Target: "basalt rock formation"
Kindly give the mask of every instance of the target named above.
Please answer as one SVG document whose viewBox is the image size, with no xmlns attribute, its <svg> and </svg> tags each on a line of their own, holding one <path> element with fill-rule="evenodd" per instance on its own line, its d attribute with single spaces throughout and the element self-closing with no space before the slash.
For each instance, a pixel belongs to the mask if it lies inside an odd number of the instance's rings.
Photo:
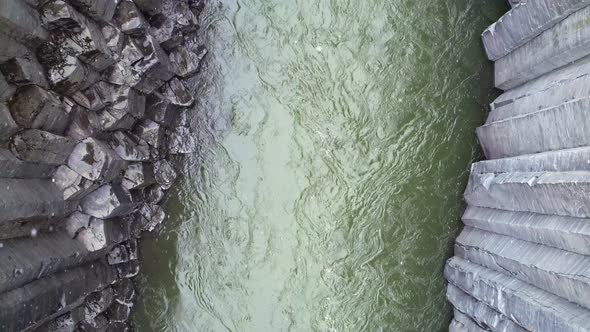
<svg viewBox="0 0 590 332">
<path fill-rule="evenodd" d="M 204 5 L 203 0 L 1 0 L 0 8 L 0 331 L 126 331 L 135 295 L 132 279 L 139 273 L 138 244 L 142 232 L 153 230 L 165 220 L 166 214 L 160 204 L 175 181 L 176 172 L 170 157 L 195 151 L 197 144 L 187 122 L 186 112 L 195 104 L 192 88 L 186 81 L 196 74 L 207 51 L 198 41 L 198 19 Z"/>
<path fill-rule="evenodd" d="M 590 0 L 529 0 L 519 2 L 506 14 L 483 32 L 482 39 L 489 58 L 495 61 L 495 86 L 505 92 L 491 103 L 487 122 L 476 130 L 487 160 L 473 164 L 468 185 L 464 196 L 468 206 L 463 216 L 465 227 L 455 243 L 455 256 L 447 262 L 444 273 L 448 281 L 447 298 L 456 309 L 449 331 L 590 331 L 590 112 Z"/>
</svg>

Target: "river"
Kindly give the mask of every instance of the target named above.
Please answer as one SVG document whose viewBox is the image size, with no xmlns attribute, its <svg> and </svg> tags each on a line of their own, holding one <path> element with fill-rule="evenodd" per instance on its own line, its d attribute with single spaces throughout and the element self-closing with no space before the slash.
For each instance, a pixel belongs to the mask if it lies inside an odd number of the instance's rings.
<svg viewBox="0 0 590 332">
<path fill-rule="evenodd" d="M 203 16 L 202 33 L 209 50 L 207 61 L 198 79 L 197 105 L 192 118 L 201 148 L 181 163 L 182 173 L 165 206 L 170 215 L 156 236 L 146 235 L 142 245 L 143 269 L 138 281 L 140 297 L 133 318 L 138 331 L 446 331 L 451 317 L 450 305 L 445 302 L 442 272 L 445 260 L 451 256 L 453 240 L 461 228 L 462 196 L 471 162 L 482 157 L 473 131 L 485 118 L 486 104 L 492 100 L 492 66 L 484 57 L 479 34 L 507 9 L 502 0 L 366 0 L 210 0 Z"/>
</svg>

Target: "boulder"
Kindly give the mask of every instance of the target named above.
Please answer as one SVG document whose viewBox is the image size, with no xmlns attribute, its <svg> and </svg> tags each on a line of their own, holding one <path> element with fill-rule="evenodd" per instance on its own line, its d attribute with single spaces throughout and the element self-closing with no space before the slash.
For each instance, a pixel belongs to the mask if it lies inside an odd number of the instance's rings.
<svg viewBox="0 0 590 332">
<path fill-rule="evenodd" d="M 132 305 L 136 295 L 135 291 L 135 287 L 133 283 L 130 279 L 123 279 L 116 283 L 113 287 L 114 292 L 114 296 L 118 302 L 127 304 Z"/>
<path fill-rule="evenodd" d="M 164 191 L 160 185 L 155 184 L 144 188 L 143 193 L 142 191 L 144 201 L 149 204 L 157 204 L 161 202 L 165 194 Z"/>
<path fill-rule="evenodd" d="M 83 307 L 84 317 L 86 319 L 92 319 L 96 317 L 100 314 L 106 311 L 113 302 L 115 298 L 115 294 L 113 288 L 108 287 L 100 291 L 91 294 L 86 298 L 86 302 Z"/>
<path fill-rule="evenodd" d="M 161 185 L 163 189 L 169 189 L 174 182 L 177 176 L 176 172 L 169 161 L 163 159 L 163 160 L 156 161 L 153 165 L 156 182 Z"/>
<path fill-rule="evenodd" d="M 180 46 L 172 50 L 169 55 L 170 61 L 172 65 L 172 71 L 178 76 L 185 78 L 191 77 L 197 73 L 200 67 L 201 62 L 207 53 L 207 49 L 203 46 L 198 47 L 195 51 L 185 46 Z"/>
<path fill-rule="evenodd" d="M 130 261 L 132 262 L 116 265 L 116 270 L 120 279 L 128 278 L 132 278 L 138 275 L 140 268 L 140 266 L 139 261 Z"/>
<path fill-rule="evenodd" d="M 69 3 L 83 13 L 99 21 L 106 22 L 110 22 L 112 19 L 119 0 L 69 0 Z"/>
<path fill-rule="evenodd" d="M 171 65 L 168 56 L 160 46 L 153 36 L 147 34 L 140 36 L 134 37 L 134 41 L 139 48 L 144 57 L 141 60 L 133 64 L 133 68 L 141 75 L 141 79 L 138 84 L 133 87 L 147 94 L 162 86 L 167 81 L 171 79 L 174 75 L 171 70 Z"/>
<path fill-rule="evenodd" d="M 69 114 L 68 110 L 61 102 L 58 95 L 35 85 L 30 85 L 18 89 L 16 94 L 10 103 L 10 109 L 14 119 L 21 127 L 27 128 L 40 129 L 58 135 L 63 135 L 69 123 Z"/>
<path fill-rule="evenodd" d="M 107 82 L 119 85 L 128 86 L 136 86 L 141 79 L 140 74 L 133 69 L 130 65 L 125 65 L 123 60 L 107 68 L 102 74 L 102 79 Z M 127 57 L 124 55 L 121 56 L 125 59 Z M 122 51 L 125 52 L 125 49 Z"/>
<path fill-rule="evenodd" d="M 13 154 L 18 158 L 24 161 L 36 162 L 57 165 L 64 164 L 73 150 L 76 143 L 73 139 L 66 137 L 56 135 L 36 129 L 28 129 L 20 132 L 11 137 L 10 148 Z"/>
<path fill-rule="evenodd" d="M 103 313 L 93 318 L 85 319 L 80 322 L 78 326 L 78 331 L 83 332 L 104 332 L 109 326 L 109 320 Z"/>
<path fill-rule="evenodd" d="M 87 20 L 85 17 L 63 0 L 50 0 L 44 3 L 40 11 L 41 13 L 41 19 L 44 26 L 50 31 L 58 29 L 74 32 L 79 32 L 84 29 L 85 23 Z"/>
<path fill-rule="evenodd" d="M 102 186 L 84 198 L 81 203 L 82 212 L 83 212 L 94 217 L 103 219 L 115 217 L 131 213 L 137 207 L 137 203 L 133 202 L 132 196 L 125 188 L 118 184 L 108 184 Z"/>
<path fill-rule="evenodd" d="M 192 133 L 188 127 L 177 127 L 168 131 L 168 152 L 172 154 L 183 154 L 192 153 L 197 150 L 197 145 L 196 136 Z"/>
<path fill-rule="evenodd" d="M 48 84 L 43 69 L 37 60 L 35 56 L 31 54 L 27 54 L 26 56 L 13 58 L 1 64 L 0 65 L 0 70 L 3 74 L 9 83 L 19 86 L 34 84 L 48 89 Z"/>
<path fill-rule="evenodd" d="M 64 58 L 51 62 L 46 63 L 49 80 L 53 88 L 57 92 L 66 95 L 73 95 L 78 91 L 86 89 L 98 81 L 100 77 L 98 73 L 87 65 L 79 60 L 75 55 L 68 54 Z"/>
<path fill-rule="evenodd" d="M 149 119 L 145 119 L 138 122 L 133 129 L 133 133 L 146 142 L 150 147 L 150 151 L 153 159 L 158 158 L 163 154 L 161 150 L 164 146 L 165 136 L 165 132 L 163 128 L 157 123 Z"/>
<path fill-rule="evenodd" d="M 167 98 L 163 98 L 155 94 L 151 94 L 147 96 L 146 107 L 146 114 L 147 118 L 161 125 L 166 126 L 171 126 L 174 121 L 178 115 L 181 111 L 179 107 L 171 103 Z"/>
<path fill-rule="evenodd" d="M 7 149 L 0 148 L 0 178 L 50 178 L 55 169 L 55 165 L 50 165 L 31 162 L 24 162 L 17 158 Z M 1 109 L 1 103 L 0 105 L 0 111 Z"/>
<path fill-rule="evenodd" d="M 32 48 L 34 48 L 38 46 L 48 38 L 47 32 L 42 26 L 38 13 L 21 0 L 4 0 L 0 2 L 0 30 L 16 40 L 22 41 Z"/>
<path fill-rule="evenodd" d="M 98 185 L 91 181 L 84 178 L 70 168 L 64 165 L 60 165 L 57 169 L 52 178 L 53 183 L 59 188 L 63 195 L 63 200 L 77 200 L 98 187 Z"/>
<path fill-rule="evenodd" d="M 99 129 L 100 125 L 98 117 L 96 113 L 88 110 L 81 106 L 75 106 L 73 110 L 70 115 L 71 121 L 66 131 L 66 135 L 76 140 L 82 140 L 86 138 L 95 136 Z"/>
<path fill-rule="evenodd" d="M 108 309 L 106 313 L 110 322 L 126 322 L 129 318 L 131 312 L 132 304 L 125 304 L 115 301 Z"/>
<path fill-rule="evenodd" d="M 114 19 L 121 31 L 126 34 L 135 35 L 141 35 L 145 33 L 148 24 L 143 15 L 136 6 L 133 1 L 127 0 L 122 0 L 118 5 L 115 12 Z"/>
<path fill-rule="evenodd" d="M 129 190 L 136 189 L 140 189 L 152 184 L 156 183 L 153 166 L 148 163 L 143 163 L 133 163 L 128 166 L 124 173 L 122 181 L 122 186 Z"/>
<path fill-rule="evenodd" d="M 156 93 L 160 98 L 168 100 L 172 104 L 183 107 L 188 107 L 193 104 L 194 100 L 191 94 L 181 81 L 176 78 L 173 78 L 160 88 Z"/>
<path fill-rule="evenodd" d="M 0 103 L 0 143 L 6 141 L 15 133 L 20 129 L 14 120 L 10 111 L 8 107 L 4 103 Z"/>
<path fill-rule="evenodd" d="M 131 260 L 130 257 L 129 253 L 126 246 L 122 244 L 114 247 L 111 250 L 107 256 L 107 260 L 110 265 L 115 265 L 129 262 Z"/>
<path fill-rule="evenodd" d="M 14 94 L 16 90 L 15 86 L 7 82 L 3 74 L 0 71 L 0 102 L 5 102 L 9 100 Z"/>
<path fill-rule="evenodd" d="M 115 131 L 112 136 L 110 143 L 111 146 L 121 159 L 129 161 L 142 161 L 149 160 L 150 156 L 149 145 L 134 134 L 127 132 L 119 131 Z"/>
<path fill-rule="evenodd" d="M 69 236 L 73 239 L 77 236 L 79 232 L 85 229 L 89 228 L 92 217 L 86 214 L 76 211 L 64 220 L 64 224 L 65 230 Z"/>
<path fill-rule="evenodd" d="M 90 220 L 89 225 L 77 230 L 76 240 L 82 244 L 89 252 L 97 252 L 111 247 L 128 239 L 131 235 L 129 225 L 123 224 L 121 220 L 115 218 L 106 220 L 91 217 Z"/>
<path fill-rule="evenodd" d="M 93 138 L 88 138 L 78 143 L 69 157 L 67 163 L 70 168 L 85 178 L 92 181 L 100 181 L 109 182 L 120 176 L 127 163 L 120 158 L 108 145 Z"/>
<path fill-rule="evenodd" d="M 24 57 L 28 57 L 32 54 L 26 47 L 9 36 L 1 32 L 0 33 L 0 45 L 3 45 L 0 49 L 0 63 L 3 63 L 13 58 Z"/>
</svg>

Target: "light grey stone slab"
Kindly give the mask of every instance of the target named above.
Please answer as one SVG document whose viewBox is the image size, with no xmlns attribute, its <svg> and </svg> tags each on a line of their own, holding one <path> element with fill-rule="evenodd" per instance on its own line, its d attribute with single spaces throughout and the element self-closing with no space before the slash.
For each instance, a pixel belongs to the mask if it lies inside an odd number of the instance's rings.
<svg viewBox="0 0 590 332">
<path fill-rule="evenodd" d="M 495 86 L 500 89 L 507 90 L 521 85 L 526 82 L 580 59 L 590 54 L 590 22 L 586 19 L 590 14 L 590 8 L 586 7 L 571 15 L 550 29 L 545 31 L 537 37 L 508 55 L 495 62 Z"/>
<path fill-rule="evenodd" d="M 580 147 L 578 148 L 566 149 L 506 158 L 490 160 L 486 160 L 472 164 L 471 169 L 471 173 L 496 173 L 519 172 L 541 172 L 546 171 L 550 172 L 573 171 L 579 171 L 590 170 L 590 147 Z"/>
<path fill-rule="evenodd" d="M 478 138 L 488 159 L 495 159 L 577 147 L 590 145 L 590 116 L 588 110 L 590 110 L 590 98 L 585 98 L 564 103 L 558 106 L 484 125 L 476 129 Z"/>
<path fill-rule="evenodd" d="M 456 311 L 469 317 L 480 326 L 486 326 L 489 331 L 496 332 L 526 332 L 526 330 L 514 322 L 508 317 L 491 308 L 486 304 L 475 299 L 454 285 L 452 284 L 448 284 L 446 294 L 446 296 L 450 303 L 455 307 Z"/>
<path fill-rule="evenodd" d="M 86 179 L 93 181 L 111 181 L 120 176 L 128 163 L 123 161 L 107 144 L 93 138 L 87 138 L 77 144 L 67 161 L 68 166 Z"/>
<path fill-rule="evenodd" d="M 105 219 L 125 215 L 134 211 L 138 204 L 134 202 L 130 192 L 119 184 L 108 184 L 102 186 L 84 198 L 81 203 L 81 207 L 83 212 L 96 218 L 100 218 Z"/>
<path fill-rule="evenodd" d="M 452 332 L 456 331 L 457 332 L 490 332 L 490 329 L 481 327 L 477 322 L 467 315 L 457 310 L 454 310 L 454 318 L 449 327 L 449 331 Z"/>
<path fill-rule="evenodd" d="M 91 293 L 105 288 L 117 279 L 112 268 L 100 262 L 94 262 L 34 281 L 22 287 L 0 294 L 0 331 L 20 331 L 26 329 L 33 330 L 37 327 L 66 313 L 84 303 L 87 296 Z"/>
<path fill-rule="evenodd" d="M 590 219 L 541 214 L 526 212 L 518 212 L 468 206 L 462 218 L 465 225 L 486 231 L 508 236 L 519 239 L 585 255 L 590 255 Z"/>
<path fill-rule="evenodd" d="M 493 61 L 497 60 L 507 55 L 564 19 L 573 13 L 589 5 L 590 1 L 586 0 L 532 0 L 528 1 L 516 0 L 509 0 L 513 8 L 483 32 L 482 37 L 483 44 L 489 59 Z"/>
<path fill-rule="evenodd" d="M 588 308 L 590 307 L 590 257 L 530 242 L 520 240 L 507 236 L 485 231 L 470 227 L 466 227 L 457 239 L 455 245 L 455 255 L 471 262 L 511 276 L 575 303 Z"/>
<path fill-rule="evenodd" d="M 520 86 L 505 92 L 494 100 L 490 105 L 490 113 L 485 123 L 489 123 L 524 114 L 535 112 L 539 110 L 557 106 L 569 101 L 586 98 L 590 96 L 590 57 L 587 57 L 549 73 Z"/>
<path fill-rule="evenodd" d="M 469 205 L 515 211 L 532 212 L 544 214 L 550 214 L 585 218 L 590 217 L 590 172 L 580 171 L 570 172 L 527 172 L 494 174 L 490 173 L 484 174 L 471 174 L 464 198 Z"/>
<path fill-rule="evenodd" d="M 488 305 L 495 310 L 511 318 L 514 322 L 530 331 L 542 331 L 581 332 L 590 330 L 590 311 L 569 301 L 540 289 L 515 278 L 469 262 L 457 257 L 453 257 L 447 262 L 444 273 L 447 280 L 474 298 Z"/>
</svg>

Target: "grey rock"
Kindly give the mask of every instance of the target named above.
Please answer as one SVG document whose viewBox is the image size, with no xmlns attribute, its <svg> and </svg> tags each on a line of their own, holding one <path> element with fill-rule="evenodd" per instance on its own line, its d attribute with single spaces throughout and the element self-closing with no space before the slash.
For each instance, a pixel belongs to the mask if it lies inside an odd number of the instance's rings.
<svg viewBox="0 0 590 332">
<path fill-rule="evenodd" d="M 93 318 L 81 321 L 78 328 L 82 332 L 106 332 L 109 325 L 109 320 L 103 313 Z"/>
<path fill-rule="evenodd" d="M 590 172 L 576 171 L 574 172 L 533 172 L 471 174 L 470 179 L 464 197 L 467 203 L 474 206 L 500 209 L 512 211 L 532 212 L 544 214 L 550 214 L 585 218 L 590 216 L 590 205 L 588 201 L 588 187 L 590 180 Z"/>
<path fill-rule="evenodd" d="M 99 186 L 95 183 L 84 178 L 70 168 L 64 165 L 60 165 L 53 176 L 53 182 L 60 190 L 63 193 L 62 196 L 64 200 L 78 200 Z"/>
<path fill-rule="evenodd" d="M 129 191 L 117 184 L 108 184 L 102 186 L 84 198 L 81 203 L 81 207 L 83 212 L 94 217 L 104 219 L 123 215 L 131 213 L 137 207 L 137 203 L 133 202 L 132 197 Z"/>
<path fill-rule="evenodd" d="M 116 269 L 119 277 L 121 279 L 128 278 L 132 278 L 138 275 L 140 269 L 140 265 L 138 261 L 131 261 L 131 262 L 123 264 L 116 265 Z"/>
<path fill-rule="evenodd" d="M 48 89 L 48 84 L 43 69 L 34 55 L 30 54 L 22 57 L 13 58 L 1 64 L 0 65 L 0 69 L 9 83 L 19 86 L 34 84 Z"/>
<path fill-rule="evenodd" d="M 561 249 L 585 255 L 590 255 L 590 224 L 588 219 L 522 212 L 517 212 L 468 206 L 462 218 L 463 222 L 468 226 L 527 241 Z"/>
<path fill-rule="evenodd" d="M 155 15 L 161 12 L 163 5 L 165 1 L 159 0 L 134 0 L 134 2 L 140 10 L 150 16 Z"/>
<path fill-rule="evenodd" d="M 0 148 L 0 178 L 50 178 L 55 169 L 55 165 L 39 164 L 41 163 L 24 162 L 14 156 L 9 150 Z"/>
<path fill-rule="evenodd" d="M 148 35 L 139 36 L 134 38 L 136 44 L 139 48 L 143 55 L 143 58 L 139 61 L 133 64 L 133 69 L 141 74 L 141 80 L 133 87 L 147 94 L 152 92 L 163 85 L 174 76 L 168 56 L 160 46 L 153 36 L 146 34 Z"/>
<path fill-rule="evenodd" d="M 590 289 L 590 257 L 516 239 L 506 236 L 480 230 L 470 227 L 466 227 L 457 239 L 455 246 L 455 255 L 471 262 L 511 276 L 551 293 L 555 294 L 584 307 L 588 308 L 590 303 L 588 296 Z"/>
<path fill-rule="evenodd" d="M 110 219 L 106 220 L 97 218 L 91 218 L 89 226 L 78 230 L 76 238 L 89 252 L 99 252 L 103 254 L 105 250 L 128 239 L 131 235 L 129 225 L 125 225 L 118 219 Z"/>
<path fill-rule="evenodd" d="M 524 328 L 531 331 L 584 331 L 590 329 L 590 311 L 555 295 L 549 293 L 512 277 L 463 260 L 454 256 L 447 263 L 444 274 L 448 281 L 458 287 L 474 298 L 486 304 L 495 310 L 511 318 Z"/>
<path fill-rule="evenodd" d="M 54 63 L 48 64 L 48 74 L 49 80 L 53 88 L 58 92 L 65 95 L 73 95 L 78 91 L 86 89 L 98 81 L 100 77 L 97 72 L 82 62 L 74 55 L 68 55 L 64 58 Z"/>
<path fill-rule="evenodd" d="M 204 47 L 200 47 L 195 50 L 191 50 L 184 46 L 179 46 L 170 52 L 169 56 L 172 67 L 172 71 L 178 76 L 185 78 L 191 77 L 197 73 L 200 67 L 201 62 L 207 53 L 207 49 Z"/>
<path fill-rule="evenodd" d="M 114 108 L 110 106 L 100 111 L 99 111 L 97 115 L 99 124 L 99 129 L 103 131 L 110 131 L 130 129 L 133 127 L 137 119 L 131 115 L 124 110 Z"/>
<path fill-rule="evenodd" d="M 133 133 L 137 136 L 143 140 L 150 146 L 150 150 L 153 157 L 157 157 L 161 155 L 160 148 L 164 146 L 164 137 L 165 133 L 162 127 L 157 123 L 149 119 L 145 119 L 138 122 L 133 129 Z"/>
<path fill-rule="evenodd" d="M 20 132 L 11 137 L 10 148 L 13 154 L 22 161 L 36 162 L 55 165 L 64 164 L 70 154 L 74 148 L 75 142 L 73 139 L 56 135 L 36 129 L 28 129 Z"/>
<path fill-rule="evenodd" d="M 23 45 L 7 35 L 1 32 L 0 33 L 0 43 L 3 47 L 0 50 L 0 63 L 3 63 L 11 59 L 16 58 L 29 57 L 32 53 Z"/>
<path fill-rule="evenodd" d="M 126 0 L 122 0 L 118 5 L 115 12 L 114 19 L 121 31 L 126 34 L 140 35 L 145 33 L 148 24 L 145 19 L 143 15 L 132 1 Z"/>
<path fill-rule="evenodd" d="M 176 78 L 169 81 L 158 90 L 157 94 L 160 98 L 168 100 L 171 103 L 178 106 L 187 107 L 191 106 L 193 104 L 194 100 L 191 94 L 181 81 Z"/>
<path fill-rule="evenodd" d="M 102 181 L 106 182 L 111 181 L 118 177 L 126 167 L 127 163 L 119 158 L 119 156 L 105 144 L 93 138 L 88 138 L 77 144 L 72 153 L 69 157 L 67 163 L 69 167 L 85 178 L 92 181 Z"/>
<path fill-rule="evenodd" d="M 131 133 L 127 132 L 118 131 L 113 133 L 110 143 L 111 146 L 121 159 L 129 161 L 142 161 L 149 160 L 150 156 L 150 152 L 149 145 L 138 137 Z"/>
<path fill-rule="evenodd" d="M 47 33 L 42 26 L 38 13 L 20 0 L 4 0 L 0 2 L 0 30 L 16 40 L 23 41 L 29 46 L 34 48 L 47 39 Z"/>
<path fill-rule="evenodd" d="M 113 286 L 114 292 L 115 297 L 118 302 L 132 305 L 136 295 L 135 288 L 133 282 L 129 279 L 123 279 Z"/>
<path fill-rule="evenodd" d="M 87 20 L 85 17 L 63 0 L 49 0 L 42 5 L 41 12 L 41 21 L 48 30 L 54 30 L 58 29 L 62 30 L 66 30 L 74 32 L 79 32 L 84 29 L 85 24 Z"/>
<path fill-rule="evenodd" d="M 81 304 L 90 293 L 104 288 L 113 282 L 116 277 L 112 268 L 99 262 L 94 262 L 40 279 L 32 282 L 23 287 L 0 294 L 0 328 L 4 331 L 18 331 L 29 328 L 33 330 L 38 326 L 66 313 Z"/>
<path fill-rule="evenodd" d="M 155 122 L 164 126 L 171 126 L 181 111 L 179 107 L 173 104 L 166 98 L 162 98 L 154 94 L 147 95 L 146 108 L 146 114 L 147 118 Z"/>
<path fill-rule="evenodd" d="M 565 103 L 555 107 L 488 124 L 477 128 L 477 135 L 486 155 L 490 159 L 494 159 L 541 152 L 551 151 L 590 145 L 590 118 L 586 112 L 590 105 L 590 97 Z"/>
<path fill-rule="evenodd" d="M 140 189 L 152 184 L 156 183 L 153 166 L 147 163 L 131 163 L 127 168 L 124 173 L 122 181 L 122 186 L 129 190 L 136 189 Z"/>
<path fill-rule="evenodd" d="M 58 135 L 63 135 L 69 123 L 69 113 L 67 108 L 62 104 L 57 95 L 38 86 L 34 85 L 31 85 L 19 88 L 15 96 L 11 101 L 9 106 L 14 119 L 22 127 L 27 128 L 40 129 Z"/>
<path fill-rule="evenodd" d="M 111 322 L 126 322 L 129 318 L 131 311 L 132 305 L 124 304 L 115 301 L 109 308 L 106 313 L 106 314 Z"/>
<path fill-rule="evenodd" d="M 93 319 L 108 309 L 108 308 L 113 302 L 115 298 L 115 294 L 113 288 L 108 287 L 100 291 L 91 294 L 87 297 L 86 302 L 83 309 L 85 318 L 87 320 Z"/>
<path fill-rule="evenodd" d="M 110 324 L 106 332 L 128 332 L 131 330 L 130 329 L 125 322 L 114 322 Z"/>
<path fill-rule="evenodd" d="M 4 103 L 0 103 L 0 142 L 5 142 L 14 134 L 20 129 L 14 120 L 10 111 L 8 107 Z"/>
<path fill-rule="evenodd" d="M 110 50 L 111 54 L 115 60 L 120 60 L 121 58 L 123 47 L 124 47 L 125 37 L 122 33 L 118 28 L 111 24 L 106 23 L 101 25 L 101 32 L 104 38 L 106 45 L 106 47 Z"/>
<path fill-rule="evenodd" d="M 16 90 L 16 86 L 13 85 L 7 82 L 3 74 L 0 71 L 0 102 L 5 102 L 9 100 L 14 94 Z"/>
<path fill-rule="evenodd" d="M 156 181 L 162 188 L 167 190 L 171 187 L 175 180 L 177 176 L 176 172 L 169 161 L 164 159 L 154 162 L 153 167 Z"/>
<path fill-rule="evenodd" d="M 88 110 L 80 106 L 75 106 L 70 116 L 70 123 L 66 131 L 66 136 L 70 137 L 76 140 L 83 140 L 86 138 L 95 136 L 99 130 L 98 128 L 100 127 L 99 119 L 96 113 Z"/>
<path fill-rule="evenodd" d="M 86 214 L 76 211 L 64 220 L 64 228 L 67 234 L 73 239 L 77 236 L 79 232 L 85 229 L 89 228 L 92 217 Z"/>
<path fill-rule="evenodd" d="M 74 332 L 76 327 L 76 323 L 72 317 L 70 313 L 63 315 L 58 317 L 53 321 L 48 324 L 46 328 L 48 332 Z"/>
<path fill-rule="evenodd" d="M 193 134 L 188 127 L 177 127 L 170 130 L 168 134 L 168 149 L 169 153 L 174 154 L 185 154 L 194 152 L 197 150 L 197 146 L 196 135 Z"/>
<path fill-rule="evenodd" d="M 590 13 L 590 6 L 574 13 L 523 46 L 495 62 L 495 86 L 500 89 L 505 90 L 513 88 L 558 68 L 580 59 L 590 53 L 590 45 L 588 41 L 590 34 L 590 26 L 585 21 Z"/>
<path fill-rule="evenodd" d="M 548 0 L 508 0 L 514 8 L 504 15 L 495 23 L 486 29 L 482 34 L 482 40 L 489 59 L 493 61 L 497 60 L 507 55 L 528 42 L 546 30 L 550 28 L 570 15 L 586 6 L 590 5 L 590 1 L 584 0 L 564 0 L 560 1 Z"/>
<path fill-rule="evenodd" d="M 474 321 L 468 316 L 459 311 L 455 310 L 454 317 L 449 327 L 449 332 L 489 332 L 489 329 L 485 329 L 481 327 Z"/>
<path fill-rule="evenodd" d="M 130 260 L 129 253 L 127 250 L 126 246 L 122 245 L 118 245 L 114 247 L 113 247 L 107 256 L 107 260 L 110 265 L 115 265 L 129 262 Z"/>
<path fill-rule="evenodd" d="M 164 197 L 165 193 L 161 186 L 159 185 L 152 185 L 145 188 L 144 187 L 143 194 L 143 198 L 147 204 L 155 204 L 153 205 L 160 203 Z"/>
<path fill-rule="evenodd" d="M 136 217 L 139 224 L 142 230 L 151 232 L 159 225 L 164 221 L 166 215 L 162 208 L 158 205 L 148 204 L 143 204 L 136 213 Z"/>
<path fill-rule="evenodd" d="M 177 47 L 181 45 L 183 41 L 183 34 L 178 30 L 176 25 L 173 19 L 162 13 L 160 13 L 150 18 L 150 33 L 160 44 L 163 49 L 170 51 Z"/>
<path fill-rule="evenodd" d="M 69 0 L 69 3 L 83 13 L 99 21 L 110 22 L 112 19 L 119 0 Z"/>
<path fill-rule="evenodd" d="M 105 70 L 102 74 L 102 79 L 107 82 L 119 85 L 128 86 L 136 86 L 140 82 L 141 78 L 139 73 L 132 68 L 134 67 L 124 65 L 123 61 L 115 64 Z M 122 55 L 123 59 L 126 59 L 125 55 Z M 124 48 L 123 52 L 126 50 Z"/>
<path fill-rule="evenodd" d="M 508 317 L 491 308 L 486 304 L 476 300 L 452 284 L 448 284 L 447 289 L 446 296 L 449 301 L 460 313 L 469 317 L 480 326 L 487 326 L 490 331 L 515 332 L 525 332 L 527 331 L 514 322 Z"/>
<path fill-rule="evenodd" d="M 542 76 L 527 83 L 504 93 L 490 104 L 490 113 L 486 123 L 494 122 L 521 115 L 527 114 L 554 107 L 570 101 L 587 98 L 590 96 L 590 58 L 585 58 L 574 63 Z"/>
</svg>

